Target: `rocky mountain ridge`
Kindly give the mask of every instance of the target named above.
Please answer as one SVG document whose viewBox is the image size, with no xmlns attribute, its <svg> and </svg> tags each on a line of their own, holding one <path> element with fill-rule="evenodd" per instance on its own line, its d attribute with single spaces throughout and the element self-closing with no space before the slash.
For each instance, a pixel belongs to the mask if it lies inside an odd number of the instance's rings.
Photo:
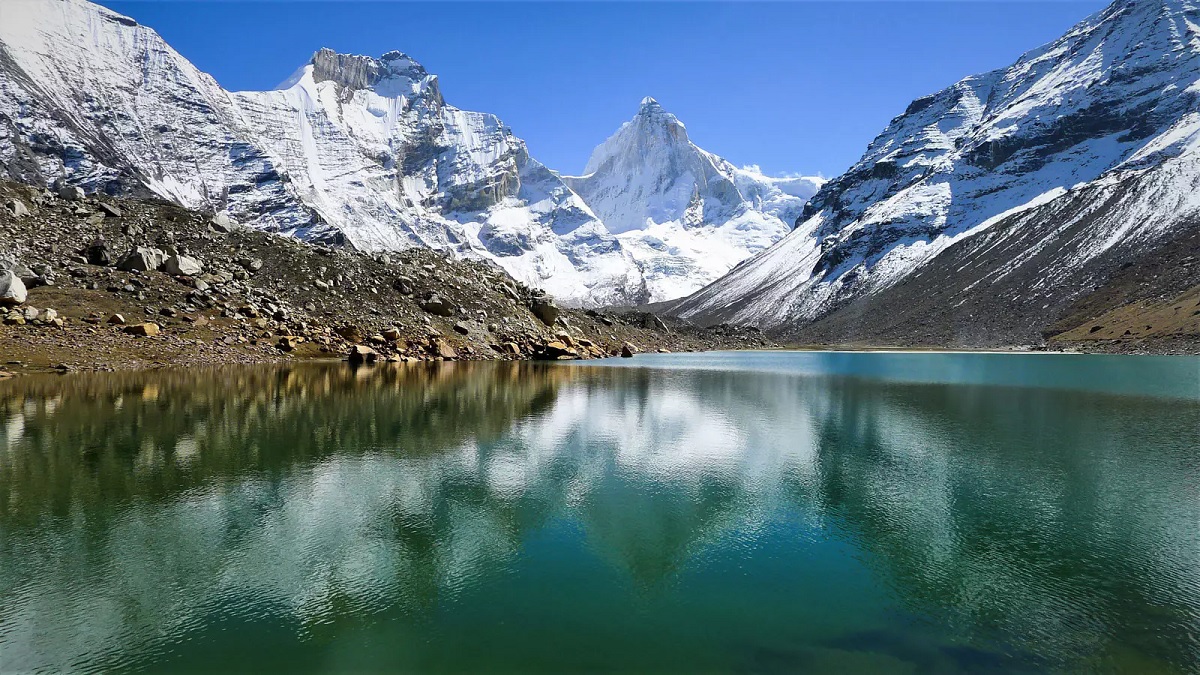
<svg viewBox="0 0 1200 675">
<path fill-rule="evenodd" d="M 110 195 L 162 197 L 187 208 L 224 213 L 253 227 L 327 244 L 348 245 L 362 251 L 393 251 L 418 246 L 494 261 L 523 283 L 544 289 L 571 306 L 627 305 L 678 297 L 719 275 L 734 263 L 782 236 L 812 187 L 801 180 L 772 181 L 699 150 L 682 138 L 691 155 L 710 168 L 694 174 L 713 185 L 698 191 L 692 207 L 708 235 L 681 227 L 618 238 L 564 179 L 531 157 L 524 142 L 494 115 L 462 110 L 446 102 L 438 77 L 398 50 L 377 58 L 322 50 L 274 91 L 229 92 L 173 49 L 152 29 L 86 0 L 11 0 L 0 23 L 0 177 L 41 185 L 63 183 Z M 673 195 L 626 194 L 631 209 L 653 209 Z M 641 173 L 674 169 L 684 175 L 664 177 L 682 190 L 694 180 L 688 166 L 651 166 Z"/>
<path fill-rule="evenodd" d="M 708 323 L 730 321 L 760 326 L 796 340 L 905 342 L 921 334 L 934 345 L 1038 344 L 1045 329 L 1069 312 L 1072 303 L 1105 285 L 1122 266 L 1141 266 L 1194 226 L 1200 206 L 1200 117 L 1196 114 L 1200 82 L 1200 12 L 1190 0 L 1120 0 L 1076 25 L 1060 39 L 1025 54 L 1011 66 L 963 80 L 938 93 L 917 100 L 889 124 L 848 172 L 824 185 L 805 208 L 803 221 L 784 240 L 674 307 L 677 315 Z M 1176 285 L 1162 289 L 1164 297 L 1186 290 Z"/>
<path fill-rule="evenodd" d="M 222 212 L 256 227 L 319 242 L 347 244 L 368 252 L 422 246 L 495 261 L 524 283 L 547 288 L 569 305 L 594 305 L 636 302 L 644 296 L 639 268 L 588 208 L 555 174 L 530 157 L 524 143 L 494 116 L 457 109 L 444 101 L 436 77 L 399 51 L 378 59 L 321 51 L 278 91 L 229 93 L 171 48 L 152 29 L 85 0 L 13 0 L 0 27 L 0 168 L 7 177 L 40 185 L 61 181 L 105 194 L 162 197 L 189 208 Z"/>
</svg>

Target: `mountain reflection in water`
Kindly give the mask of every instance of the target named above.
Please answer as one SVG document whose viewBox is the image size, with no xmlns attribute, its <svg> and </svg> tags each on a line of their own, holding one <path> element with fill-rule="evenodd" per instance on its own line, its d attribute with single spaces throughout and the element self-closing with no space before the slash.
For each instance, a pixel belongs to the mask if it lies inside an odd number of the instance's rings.
<svg viewBox="0 0 1200 675">
<path fill-rule="evenodd" d="M 970 384 L 925 384 L 789 373 L 461 363 L 392 365 L 356 370 L 337 364 L 18 379 L 0 386 L 0 669 L 287 669 L 556 670 L 588 668 L 715 670 L 1123 670 L 1184 672 L 1200 667 L 1199 403 L 1192 401 Z"/>
</svg>

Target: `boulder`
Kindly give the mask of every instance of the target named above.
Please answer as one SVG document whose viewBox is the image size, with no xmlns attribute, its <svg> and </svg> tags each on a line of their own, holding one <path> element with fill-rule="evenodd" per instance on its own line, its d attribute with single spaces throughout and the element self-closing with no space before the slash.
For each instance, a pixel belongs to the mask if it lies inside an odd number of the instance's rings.
<svg viewBox="0 0 1200 675">
<path fill-rule="evenodd" d="M 105 203 L 100 203 L 98 206 L 101 212 L 103 212 L 106 217 L 118 218 L 122 217 L 122 212 L 118 207 Z"/>
<path fill-rule="evenodd" d="M 280 336 L 276 346 L 282 351 L 286 352 L 290 352 L 294 350 L 302 340 L 301 337 L 289 335 Z"/>
<path fill-rule="evenodd" d="M 264 264 L 262 260 L 257 258 L 243 258 L 238 261 L 243 268 L 249 272 L 258 272 L 262 268 Z"/>
<path fill-rule="evenodd" d="M 456 359 L 458 355 L 457 351 L 447 342 L 440 340 L 434 340 L 432 345 L 434 353 L 441 358 L 449 360 Z"/>
<path fill-rule="evenodd" d="M 412 295 L 414 292 L 414 284 L 413 280 L 407 277 L 401 276 L 394 280 L 392 285 L 394 290 L 395 290 L 403 295 Z"/>
<path fill-rule="evenodd" d="M 566 344 L 560 341 L 553 341 L 544 345 L 543 353 L 544 357 L 552 360 L 559 359 L 573 359 L 578 358 L 578 353 Z"/>
<path fill-rule="evenodd" d="M 25 302 L 27 295 L 27 290 L 24 283 L 21 280 L 12 270 L 0 272 L 0 305 L 9 306 L 19 305 Z"/>
<path fill-rule="evenodd" d="M 6 202 L 6 207 L 15 218 L 21 218 L 29 215 L 29 210 L 22 201 L 15 199 L 11 199 Z"/>
<path fill-rule="evenodd" d="M 227 233 L 231 231 L 235 225 L 235 222 L 227 214 L 222 212 L 214 215 L 210 221 L 209 225 L 214 230 L 221 233 Z"/>
<path fill-rule="evenodd" d="M 157 270 L 165 264 L 167 256 L 162 250 L 148 247 L 136 246 L 118 262 L 117 268 L 124 271 L 148 271 Z"/>
<path fill-rule="evenodd" d="M 543 323 L 548 326 L 553 326 L 561 311 L 549 296 L 539 296 L 532 299 L 529 306 L 533 314 Z"/>
<path fill-rule="evenodd" d="M 628 342 L 626 342 L 623 346 L 621 350 L 621 357 L 626 358 L 632 358 L 638 350 L 635 346 Z"/>
<path fill-rule="evenodd" d="M 455 309 L 453 305 L 435 293 L 432 293 L 420 303 L 420 308 L 429 313 L 440 316 L 448 317 L 454 314 Z"/>
<path fill-rule="evenodd" d="M 350 349 L 348 355 L 348 359 L 351 364 L 373 363 L 378 360 L 378 353 L 373 349 L 364 345 L 353 345 Z"/>
<path fill-rule="evenodd" d="M 189 276 L 196 276 L 202 273 L 203 269 L 203 264 L 197 259 L 190 256 L 177 254 L 169 257 L 166 261 L 164 268 L 165 272 L 172 275 Z"/>
<path fill-rule="evenodd" d="M 28 286 L 38 278 L 38 273 L 26 265 L 11 257 L 0 258 L 0 272 L 10 271 L 20 279 Z"/>
<path fill-rule="evenodd" d="M 123 330 L 127 333 L 132 335 L 150 337 L 160 335 L 161 329 L 158 324 L 151 322 L 145 322 L 128 326 Z"/>
<path fill-rule="evenodd" d="M 385 339 L 390 342 L 396 342 L 400 340 L 402 336 L 401 331 L 394 327 L 384 330 L 382 334 Z"/>
<path fill-rule="evenodd" d="M 470 331 L 469 327 L 465 323 L 460 322 L 453 324 L 453 330 L 458 333 L 462 335 L 468 335 Z"/>
<path fill-rule="evenodd" d="M 51 308 L 47 308 L 39 313 L 37 317 L 39 321 L 49 324 L 54 322 L 58 317 L 57 311 Z"/>
<path fill-rule="evenodd" d="M 122 314 L 117 313 L 112 315 L 107 318 L 107 323 L 117 325 L 124 325 L 126 321 Z"/>
<path fill-rule="evenodd" d="M 99 266 L 107 266 L 112 264 L 112 256 L 107 244 L 103 238 L 98 238 L 89 245 L 85 252 L 85 258 L 89 264 Z"/>
<path fill-rule="evenodd" d="M 79 186 L 64 186 L 58 189 L 58 195 L 60 199 L 71 201 L 82 201 L 85 197 L 85 193 Z"/>
</svg>

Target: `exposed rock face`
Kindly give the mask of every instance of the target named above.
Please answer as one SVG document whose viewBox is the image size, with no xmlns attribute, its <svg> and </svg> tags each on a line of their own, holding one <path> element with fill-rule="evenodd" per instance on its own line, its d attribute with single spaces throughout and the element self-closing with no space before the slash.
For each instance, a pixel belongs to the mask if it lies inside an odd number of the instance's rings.
<svg viewBox="0 0 1200 675">
<path fill-rule="evenodd" d="M 1003 299 L 1003 311 L 1028 339 L 1038 339 L 1036 326 L 1050 323 L 1075 298 L 1102 283 L 1114 271 L 1113 255 L 1135 260 L 1197 222 L 1200 211 L 1200 117 L 1195 113 L 1200 74 L 1200 10 L 1186 0 L 1119 0 L 1048 45 L 1025 54 L 1012 66 L 967 79 L 913 103 L 870 144 L 862 159 L 846 173 L 822 187 L 806 208 L 798 227 L 781 242 L 674 307 L 675 314 L 705 323 L 740 322 L 798 335 L 808 323 L 836 310 L 842 318 L 836 333 L 844 336 L 851 325 L 876 326 L 901 311 L 918 324 L 936 311 L 946 323 L 933 333 L 969 335 L 970 344 L 1000 341 L 970 318 L 973 309 Z M 923 295 L 901 291 L 914 283 L 930 292 Z M 893 297 L 893 302 L 864 302 L 867 297 Z M 941 310 L 960 307 L 953 319 Z"/>
<path fill-rule="evenodd" d="M 770 246 L 788 233 L 807 200 L 821 186 L 821 178 L 770 179 L 752 168 L 740 168 L 692 143 L 682 122 L 652 98 L 645 98 L 636 115 L 594 151 L 583 176 L 564 178 L 642 265 L 649 300 L 655 302 L 683 297 L 724 274 L 740 261 Z"/>
<path fill-rule="evenodd" d="M 229 93 L 173 50 L 150 28 L 84 0 L 25 0 L 7 8 L 0 26 L 0 175 L 39 185 L 65 176 L 69 187 L 112 194 L 154 195 L 215 214 L 212 228 L 228 232 L 232 217 L 255 227 L 368 250 L 426 246 L 494 260 L 520 281 L 549 290 L 563 302 L 576 306 L 645 301 L 640 267 L 585 204 L 560 178 L 529 156 L 524 143 L 495 116 L 456 109 L 443 101 L 436 78 L 403 53 L 391 52 L 378 59 L 321 51 L 277 91 Z"/>
</svg>

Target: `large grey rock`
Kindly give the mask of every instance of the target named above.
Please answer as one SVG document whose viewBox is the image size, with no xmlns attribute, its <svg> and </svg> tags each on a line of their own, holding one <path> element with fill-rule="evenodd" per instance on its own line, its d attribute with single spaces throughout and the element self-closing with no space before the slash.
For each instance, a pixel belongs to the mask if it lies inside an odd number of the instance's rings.
<svg viewBox="0 0 1200 675">
<path fill-rule="evenodd" d="M 146 271 L 157 270 L 165 264 L 167 259 L 166 253 L 159 249 L 138 246 L 125 255 L 117 265 L 118 269 L 126 271 Z"/>
<path fill-rule="evenodd" d="M 10 270 L 8 271 L 0 272 L 0 305 L 11 306 L 19 305 L 25 302 L 27 295 L 27 290 L 24 284 L 18 276 Z"/>
<path fill-rule="evenodd" d="M 440 316 L 448 317 L 454 314 L 455 308 L 452 304 L 440 296 L 435 293 L 430 295 L 425 299 L 421 301 L 420 306 L 426 312 Z"/>
<path fill-rule="evenodd" d="M 29 215 L 29 210 L 22 201 L 15 199 L 11 199 L 6 202 L 6 207 L 14 217 L 19 218 Z"/>
<path fill-rule="evenodd" d="M 83 190 L 77 186 L 62 186 L 58 191 L 59 198 L 70 201 L 80 201 L 85 198 L 85 194 Z"/>
<path fill-rule="evenodd" d="M 195 276 L 201 274 L 203 270 L 203 265 L 201 261 L 191 256 L 177 254 L 169 257 L 166 262 L 164 268 L 165 272 L 172 275 Z"/>
<path fill-rule="evenodd" d="M 530 303 L 530 308 L 534 315 L 546 325 L 553 326 L 561 311 L 549 296 L 539 296 L 534 298 Z"/>
<path fill-rule="evenodd" d="M 210 221 L 210 225 L 213 230 L 222 233 L 228 233 L 235 227 L 236 223 L 228 214 L 222 212 L 214 215 Z"/>
</svg>

